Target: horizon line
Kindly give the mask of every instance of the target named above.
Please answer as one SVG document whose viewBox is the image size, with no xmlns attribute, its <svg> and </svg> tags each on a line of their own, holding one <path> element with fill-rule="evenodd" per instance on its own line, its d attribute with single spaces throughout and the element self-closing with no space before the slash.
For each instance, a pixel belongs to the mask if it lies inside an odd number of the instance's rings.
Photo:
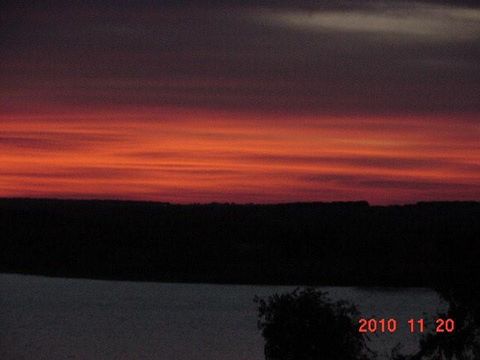
<svg viewBox="0 0 480 360">
<path fill-rule="evenodd" d="M 355 200 L 315 201 L 303 201 L 267 202 L 262 203 L 252 202 L 220 202 L 218 201 L 204 202 L 178 203 L 166 201 L 134 199 L 108 198 L 83 198 L 45 197 L 4 197 L 0 196 L 0 201 L 54 201 L 77 202 L 107 202 L 130 203 L 139 203 L 165 205 L 176 206 L 193 206 L 218 205 L 241 206 L 267 206 L 290 205 L 311 205 L 320 204 L 325 205 L 348 204 L 365 204 L 369 207 L 411 206 L 422 204 L 450 204 L 448 203 L 480 204 L 480 200 L 433 200 L 425 201 L 423 200 L 414 202 L 402 203 L 376 204 L 372 204 L 366 200 Z"/>
</svg>

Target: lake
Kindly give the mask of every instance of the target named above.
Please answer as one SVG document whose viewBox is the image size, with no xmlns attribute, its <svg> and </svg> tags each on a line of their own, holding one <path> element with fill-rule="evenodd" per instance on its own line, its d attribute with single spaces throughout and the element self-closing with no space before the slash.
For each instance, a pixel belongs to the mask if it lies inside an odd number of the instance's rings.
<svg viewBox="0 0 480 360">
<path fill-rule="evenodd" d="M 274 293 L 292 290 L 293 286 L 270 286 L 158 283 L 52 278 L 9 274 L 0 274 L 0 358 L 5 360 L 16 359 L 93 359 L 236 360 L 263 360 L 263 339 L 256 326 L 257 316 L 253 297 L 257 295 L 265 297 Z M 399 330 L 394 334 L 382 334 L 372 337 L 370 346 L 381 353 L 388 352 L 398 342 L 402 342 L 406 351 L 414 351 L 418 345 L 418 336 L 409 333 L 406 323 L 407 319 L 425 317 L 447 307 L 433 290 L 421 288 L 385 289 L 381 288 L 326 287 L 321 289 L 329 292 L 331 299 L 353 301 L 364 316 L 395 318 L 399 321 Z"/>
</svg>

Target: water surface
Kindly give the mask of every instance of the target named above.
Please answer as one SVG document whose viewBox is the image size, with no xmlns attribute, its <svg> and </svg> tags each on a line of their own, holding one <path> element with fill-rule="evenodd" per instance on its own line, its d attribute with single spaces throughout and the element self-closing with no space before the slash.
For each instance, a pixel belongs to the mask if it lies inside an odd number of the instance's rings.
<svg viewBox="0 0 480 360">
<path fill-rule="evenodd" d="M 265 296 L 294 289 L 290 286 L 217 285 L 208 284 L 152 283 L 53 278 L 8 274 L 0 274 L 0 358 L 5 360 L 16 359 L 92 359 L 237 360 L 263 360 L 263 340 L 256 326 L 257 316 L 253 299 L 254 295 Z M 445 307 L 435 292 L 423 288 L 389 289 L 368 289 L 347 287 L 321 288 L 328 291 L 332 299 L 344 299 L 354 302 L 365 316 L 394 317 L 399 320 L 399 330 L 394 335 L 384 334 L 372 338 L 371 347 L 381 352 L 388 352 L 399 340 L 403 343 L 406 351 L 412 351 L 417 347 L 418 337 L 407 332 L 406 321 L 410 318 L 423 317 Z"/>
</svg>

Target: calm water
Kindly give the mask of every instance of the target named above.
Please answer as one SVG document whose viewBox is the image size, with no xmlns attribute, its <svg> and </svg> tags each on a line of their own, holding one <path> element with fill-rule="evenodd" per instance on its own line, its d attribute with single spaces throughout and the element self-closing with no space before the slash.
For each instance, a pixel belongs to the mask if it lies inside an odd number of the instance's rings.
<svg viewBox="0 0 480 360">
<path fill-rule="evenodd" d="M 219 360 L 263 360 L 263 340 L 256 326 L 256 307 L 252 300 L 255 295 L 264 296 L 293 289 L 293 287 L 282 287 L 162 283 L 144 283 L 65 279 L 5 274 L 0 274 L 0 359 L 137 359 L 194 360 L 198 359 Z M 353 301 L 365 316 L 396 317 L 401 325 L 411 317 L 418 318 L 446 308 L 434 291 L 419 288 L 395 290 L 338 287 L 322 289 L 329 291 L 331 299 L 343 299 Z M 385 334 L 372 338 L 371 347 L 381 352 L 388 351 L 400 340 L 405 346 L 405 350 L 416 349 L 418 338 L 408 333 L 405 324 L 395 335 Z"/>
</svg>

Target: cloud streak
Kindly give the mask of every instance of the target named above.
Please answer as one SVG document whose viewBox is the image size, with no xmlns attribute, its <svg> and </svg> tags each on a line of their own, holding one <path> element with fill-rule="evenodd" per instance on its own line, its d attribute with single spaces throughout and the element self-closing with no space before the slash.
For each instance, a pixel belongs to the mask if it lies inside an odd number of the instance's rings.
<svg viewBox="0 0 480 360">
<path fill-rule="evenodd" d="M 253 118 L 248 115 L 205 111 L 157 113 L 136 111 L 134 127 L 131 117 L 121 113 L 78 115 L 62 122 L 60 116 L 33 118 L 11 116 L 5 121 L 0 143 L 0 160 L 3 166 L 0 176 L 0 196 L 27 196 L 120 198 L 183 202 L 227 201 L 246 202 L 266 202 L 365 199 L 373 203 L 413 202 L 420 200 L 453 200 L 478 198 L 480 189 L 480 149 L 478 143 L 478 124 L 464 118 L 460 126 L 453 126 L 448 119 L 432 119 L 432 127 L 421 118 L 379 118 L 357 117 L 355 126 L 349 127 L 351 119 L 309 117 L 301 119 L 293 115 L 278 121 L 276 116 Z M 106 118 L 110 119 L 107 126 L 101 120 Z"/>
<path fill-rule="evenodd" d="M 414 2 L 367 2 L 363 7 L 339 10 L 317 10 L 299 11 L 292 10 L 266 11 L 253 17 L 261 21 L 272 25 L 285 26 L 292 29 L 323 32 L 333 32 L 360 33 L 384 36 L 376 40 L 390 42 L 395 39 L 384 35 L 396 35 L 405 37 L 411 41 L 474 41 L 480 39 L 480 10 L 466 7 L 450 6 L 442 4 L 433 4 Z"/>
</svg>

